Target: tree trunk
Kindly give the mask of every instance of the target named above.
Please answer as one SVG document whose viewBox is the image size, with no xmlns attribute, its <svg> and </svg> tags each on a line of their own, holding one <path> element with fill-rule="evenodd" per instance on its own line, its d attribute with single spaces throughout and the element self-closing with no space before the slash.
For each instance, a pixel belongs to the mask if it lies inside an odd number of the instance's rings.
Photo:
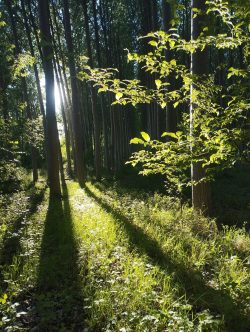
<svg viewBox="0 0 250 332">
<path fill-rule="evenodd" d="M 14 51 L 15 56 L 17 59 L 20 53 L 21 55 L 21 50 L 18 37 L 16 23 L 15 19 L 13 15 L 13 9 L 10 0 L 6 0 L 6 2 L 8 13 L 10 18 L 11 26 L 13 34 L 15 46 Z M 30 102 L 28 94 L 28 90 L 27 83 L 25 77 L 21 78 L 22 91 L 23 99 L 26 103 L 26 114 L 28 119 L 32 121 L 32 115 L 30 106 Z M 37 150 L 31 143 L 30 145 L 31 155 L 31 159 L 33 178 L 33 182 L 36 182 L 38 179 L 37 158 Z"/>
<path fill-rule="evenodd" d="M 71 159 L 70 148 L 70 138 L 66 116 L 65 106 L 66 104 L 65 96 L 63 93 L 63 88 L 61 80 L 59 77 L 59 59 L 57 51 L 57 47 L 55 39 L 53 27 L 53 23 L 51 21 L 52 42 L 53 40 L 54 50 L 54 54 L 53 61 L 55 76 L 59 93 L 60 105 L 60 109 L 62 117 L 65 141 L 66 152 L 67 162 L 67 174 L 72 175 Z M 60 171 L 62 174 L 63 167 L 60 166 Z M 61 156 L 61 148 L 59 151 L 60 154 L 59 157 Z M 60 143 L 59 146 L 60 148 Z"/>
<path fill-rule="evenodd" d="M 167 103 L 166 112 L 166 128 L 167 132 L 176 132 L 177 128 L 177 117 L 176 110 L 173 106 L 173 102 L 169 102 Z M 163 23 L 163 27 L 165 32 L 169 32 L 168 31 L 171 27 L 171 21 L 173 18 L 173 4 L 168 0 L 162 0 L 162 5 Z M 169 91 L 173 91 L 175 82 L 174 81 L 174 75 L 170 75 L 167 80 L 170 84 L 169 87 Z M 171 51 L 167 49 L 166 54 L 166 59 L 167 61 L 171 61 L 172 57 Z"/>
<path fill-rule="evenodd" d="M 91 106 L 93 119 L 94 131 L 94 139 L 95 167 L 95 171 L 96 179 L 99 180 L 101 175 L 101 151 L 100 130 L 100 126 L 97 105 L 97 97 L 95 89 L 91 85 L 90 89 L 91 95 Z M 82 4 L 84 16 L 85 28 L 86 39 L 87 49 L 87 54 L 89 59 L 89 63 L 92 68 L 93 66 L 93 58 L 90 39 L 89 22 L 87 7 L 88 0 L 82 0 L 81 2 Z"/>
<path fill-rule="evenodd" d="M 24 0 L 21 0 L 21 5 L 25 28 L 29 45 L 30 49 L 31 56 L 35 58 L 35 54 L 33 45 L 31 37 L 31 33 L 29 25 L 25 7 Z M 38 99 L 40 107 L 40 110 L 44 120 L 45 120 L 45 112 L 44 107 L 42 94 L 40 82 L 37 65 L 36 66 L 36 62 L 33 66 L 35 77 L 38 95 Z"/>
<path fill-rule="evenodd" d="M 48 177 L 51 197 L 61 195 L 60 183 L 59 174 L 59 151 L 58 146 L 59 142 L 55 110 L 54 84 L 53 61 L 52 63 L 53 55 L 52 42 L 50 30 L 49 19 L 49 5 L 48 0 L 39 0 L 39 16 L 41 37 L 41 41 L 43 56 L 43 62 L 45 77 L 46 103 L 46 125 L 47 151 Z"/>
<path fill-rule="evenodd" d="M 77 84 L 76 71 L 74 57 L 74 50 L 71 29 L 69 7 L 68 0 L 63 0 L 64 12 L 65 34 L 66 41 L 68 53 L 68 62 L 70 74 L 71 83 L 72 99 L 72 112 L 73 132 L 74 138 L 75 148 L 76 168 L 78 181 L 80 186 L 84 186 L 85 180 L 85 167 L 84 160 L 83 141 L 81 133 L 81 126 L 79 109 L 78 100 L 78 89 Z"/>
<path fill-rule="evenodd" d="M 205 214 L 209 214 L 211 210 L 211 190 L 210 183 L 203 181 L 195 185 L 192 185 L 192 202 L 194 209 L 204 212 Z M 199 50 L 191 54 L 191 74 L 200 76 L 208 73 L 209 69 L 209 63 L 208 48 L 202 51 Z M 204 26 L 206 5 L 205 4 L 205 0 L 192 0 L 192 9 L 196 8 L 202 11 L 203 15 L 199 15 L 195 18 L 193 18 L 193 14 L 192 12 L 191 29 L 191 38 L 194 40 L 198 38 Z M 205 175 L 205 170 L 200 163 L 193 163 L 191 166 L 191 177 L 192 181 L 197 182 L 201 180 Z M 192 103 L 190 107 L 190 125 L 191 137 L 193 134 L 193 120 L 195 105 Z"/>
</svg>

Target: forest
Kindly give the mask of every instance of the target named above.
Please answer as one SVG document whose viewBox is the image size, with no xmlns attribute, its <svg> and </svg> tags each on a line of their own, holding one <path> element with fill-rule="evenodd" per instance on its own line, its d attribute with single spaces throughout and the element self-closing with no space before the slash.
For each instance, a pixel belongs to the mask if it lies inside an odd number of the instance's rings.
<svg viewBox="0 0 250 332">
<path fill-rule="evenodd" d="M 147 332 L 250 332 L 250 25 L 250 0 L 0 0 L 0 331 Z"/>
</svg>

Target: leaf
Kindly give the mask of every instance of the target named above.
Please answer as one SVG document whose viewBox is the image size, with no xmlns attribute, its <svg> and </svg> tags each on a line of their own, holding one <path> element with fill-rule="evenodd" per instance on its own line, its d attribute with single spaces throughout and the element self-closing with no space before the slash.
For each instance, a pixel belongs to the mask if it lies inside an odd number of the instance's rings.
<svg viewBox="0 0 250 332">
<path fill-rule="evenodd" d="M 179 101 L 178 101 L 174 103 L 173 106 L 175 108 L 179 105 Z"/>
<path fill-rule="evenodd" d="M 162 81 L 158 79 L 156 80 L 155 81 L 155 82 L 157 89 L 161 89 L 160 88 L 162 84 Z"/>
<path fill-rule="evenodd" d="M 107 91 L 108 90 L 108 86 L 104 86 L 98 89 L 98 93 Z"/>
<path fill-rule="evenodd" d="M 118 92 L 116 94 L 116 100 L 120 100 L 122 98 L 123 94 L 124 93 Z"/>
<path fill-rule="evenodd" d="M 171 49 L 174 48 L 175 44 L 175 41 L 173 40 L 169 40 L 169 44 Z"/>
<path fill-rule="evenodd" d="M 8 297 L 7 294 L 4 294 L 3 297 L 0 298 L 0 303 L 5 304 L 7 300 Z"/>
<path fill-rule="evenodd" d="M 130 61 L 133 59 L 133 55 L 130 53 L 129 52 L 127 56 L 129 62 Z"/>
<path fill-rule="evenodd" d="M 175 59 L 172 59 L 170 62 L 170 63 L 172 66 L 176 66 L 177 63 Z"/>
<path fill-rule="evenodd" d="M 130 144 L 143 144 L 144 143 L 143 140 L 142 140 L 139 138 L 134 138 L 130 140 Z"/>
<path fill-rule="evenodd" d="M 156 41 L 152 40 L 147 43 L 150 45 L 156 47 L 158 46 L 158 43 Z"/>
<path fill-rule="evenodd" d="M 150 140 L 150 136 L 145 132 L 140 132 L 141 135 L 143 139 L 147 142 L 151 141 Z"/>
<path fill-rule="evenodd" d="M 175 133 L 171 132 L 165 132 L 160 136 L 163 137 L 168 136 L 173 138 L 178 139 L 178 137 Z"/>
<path fill-rule="evenodd" d="M 163 110 L 166 106 L 168 104 L 166 102 L 162 102 L 160 105 Z"/>
</svg>

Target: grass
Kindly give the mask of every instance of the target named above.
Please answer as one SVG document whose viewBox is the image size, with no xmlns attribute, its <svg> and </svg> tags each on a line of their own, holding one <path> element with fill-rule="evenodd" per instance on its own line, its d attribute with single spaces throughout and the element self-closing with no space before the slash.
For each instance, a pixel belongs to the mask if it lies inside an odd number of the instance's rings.
<svg viewBox="0 0 250 332">
<path fill-rule="evenodd" d="M 12 253 L 12 259 L 2 266 L 3 283 L 0 304 L 2 315 L 2 330 L 11 331 L 81 331 L 85 332 L 112 331 L 231 331 L 248 331 L 249 324 L 250 282 L 249 268 L 250 240 L 248 233 L 243 229 L 238 229 L 228 226 L 218 230 L 215 222 L 197 214 L 187 207 L 180 210 L 178 201 L 158 194 L 146 194 L 137 190 L 126 191 L 118 185 L 110 186 L 98 183 L 87 183 L 85 188 L 81 189 L 75 182 L 68 181 L 63 189 L 63 200 L 49 200 L 48 190 L 34 213 L 27 216 L 16 252 Z"/>
</svg>

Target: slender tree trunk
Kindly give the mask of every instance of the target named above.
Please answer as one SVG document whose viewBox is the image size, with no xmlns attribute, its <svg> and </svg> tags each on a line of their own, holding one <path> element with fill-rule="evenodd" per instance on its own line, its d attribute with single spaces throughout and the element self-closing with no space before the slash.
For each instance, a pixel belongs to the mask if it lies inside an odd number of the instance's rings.
<svg viewBox="0 0 250 332">
<path fill-rule="evenodd" d="M 59 141 L 56 118 L 55 111 L 54 84 L 53 62 L 52 61 L 53 57 L 52 40 L 50 31 L 49 16 L 49 5 L 48 0 L 39 0 L 39 16 L 41 37 L 41 41 L 43 57 L 43 62 L 45 77 L 46 103 L 46 116 L 47 148 L 48 177 L 50 189 L 50 193 L 51 197 L 60 196 L 61 194 L 59 174 Z"/>
<path fill-rule="evenodd" d="M 195 185 L 192 185 L 192 199 L 193 207 L 197 210 L 199 210 L 207 214 L 209 214 L 211 210 L 211 192 L 210 183 L 203 181 Z M 191 54 L 191 74 L 200 76 L 208 73 L 209 69 L 209 63 L 208 48 L 204 49 L 206 50 L 201 51 L 199 50 Z M 199 15 L 194 19 L 192 14 L 191 29 L 191 38 L 194 40 L 198 38 L 204 26 L 205 14 L 206 7 L 205 0 L 192 0 L 192 9 L 196 8 L 202 11 L 204 15 Z M 199 182 L 205 175 L 205 170 L 200 163 L 193 163 L 191 166 L 191 179 L 195 182 Z M 191 104 L 190 111 L 190 115 L 191 137 L 193 134 L 193 121 L 195 108 L 195 104 Z"/>
<path fill-rule="evenodd" d="M 55 26 L 55 38 L 57 42 L 58 46 L 58 58 L 60 58 L 62 66 L 62 71 L 60 66 L 59 70 L 60 79 L 64 88 L 64 97 L 69 109 L 72 107 L 70 98 L 70 94 L 67 77 L 66 74 L 66 62 L 65 55 L 63 51 L 61 40 L 60 27 L 59 29 L 58 18 L 58 14 L 56 10 L 55 4 L 56 3 L 52 2 L 52 12 L 53 22 Z"/>
<path fill-rule="evenodd" d="M 65 142 L 67 161 L 67 172 L 71 177 L 72 173 L 71 161 L 70 146 L 70 139 L 67 120 L 66 117 L 65 105 L 66 105 L 65 95 L 63 95 L 63 88 L 62 83 L 59 77 L 59 59 L 57 51 L 57 47 L 54 33 L 53 24 L 51 20 L 51 25 L 52 39 L 54 47 L 54 56 L 53 61 L 55 76 L 58 88 L 59 94 L 60 103 L 60 107 L 63 123 Z M 63 167 L 60 167 L 60 171 L 62 174 Z M 61 155 L 61 148 L 60 150 L 60 157 Z M 59 146 L 60 148 L 60 143 Z"/>
<path fill-rule="evenodd" d="M 167 103 L 166 112 L 166 130 L 169 132 L 176 132 L 177 128 L 177 117 L 176 110 L 173 106 L 173 102 L 169 102 Z M 164 31 L 167 32 L 171 27 L 171 21 L 173 18 L 173 4 L 168 0 L 162 0 L 163 25 Z M 169 91 L 173 91 L 174 89 L 174 78 L 172 74 L 168 79 L 167 81 L 170 83 L 169 87 Z M 171 61 L 172 55 L 170 50 L 166 50 L 166 59 L 167 61 Z"/>
<path fill-rule="evenodd" d="M 32 27 L 36 42 L 41 59 L 42 59 L 42 51 L 40 42 L 39 38 L 37 25 L 36 25 L 34 17 L 32 11 L 31 0 L 27 0 L 26 2 L 28 6 L 28 14 L 29 20 L 31 27 Z"/>
<path fill-rule="evenodd" d="M 72 166 L 68 164 L 68 172 L 70 176 L 77 173 L 76 166 L 76 158 L 74 138 L 73 132 L 72 115 L 72 105 L 68 83 L 68 80 L 66 74 L 66 61 L 62 46 L 60 29 L 59 27 L 58 18 L 59 16 L 54 2 L 52 2 L 52 15 L 53 23 L 55 27 L 55 35 L 54 39 L 57 44 L 56 52 L 55 53 L 58 71 L 58 73 L 61 89 L 62 94 L 64 101 L 64 107 L 65 115 L 68 125 L 68 130 L 69 138 L 68 136 L 69 146 L 69 150 L 67 154 L 68 155 L 72 156 L 73 162 L 73 171 Z M 72 146 L 72 152 L 70 155 L 70 146 Z M 66 142 L 66 135 L 65 140 Z"/>
<path fill-rule="evenodd" d="M 68 53 L 68 62 L 69 66 L 71 83 L 72 97 L 72 115 L 73 129 L 75 148 L 76 168 L 78 181 L 81 186 L 84 186 L 85 180 L 85 165 L 84 160 L 83 141 L 81 133 L 81 129 L 80 116 L 78 101 L 78 89 L 77 84 L 76 71 L 74 59 L 74 50 L 71 29 L 69 7 L 68 0 L 63 0 L 64 12 L 65 34 Z"/>
<path fill-rule="evenodd" d="M 17 59 L 20 53 L 21 55 L 21 49 L 19 43 L 15 18 L 14 18 L 12 5 L 10 0 L 6 0 L 6 2 L 8 13 L 10 18 L 11 26 L 13 34 L 15 46 L 14 51 L 15 56 Z M 28 93 L 28 88 L 27 83 L 25 77 L 22 77 L 21 80 L 23 99 L 26 103 L 26 114 L 28 119 L 32 121 L 32 115 Z M 31 157 L 32 168 L 33 178 L 33 182 L 36 182 L 38 179 L 37 158 L 37 149 L 31 144 L 30 143 Z"/>
<path fill-rule="evenodd" d="M 66 118 L 65 109 L 65 105 L 62 94 L 62 90 L 60 80 L 59 81 L 58 69 L 56 61 L 54 60 L 55 75 L 59 92 L 60 104 L 62 118 L 63 122 L 63 126 L 65 139 L 66 155 L 67 159 L 67 172 L 71 177 L 72 173 L 71 159 L 70 148 L 70 138 L 69 134 L 68 125 Z M 60 143 L 59 146 L 60 148 Z"/>
<path fill-rule="evenodd" d="M 32 57 L 35 57 L 34 47 L 33 46 L 31 35 L 30 27 L 28 23 L 28 18 L 26 12 L 24 1 L 25 0 L 21 0 L 22 16 L 23 14 L 25 28 L 29 45 L 30 51 Z M 45 112 L 44 107 L 42 94 L 40 82 L 37 65 L 35 63 L 33 66 L 35 77 L 38 95 L 39 104 L 40 106 L 40 110 L 44 120 L 45 120 Z"/>
<path fill-rule="evenodd" d="M 101 151 L 100 130 L 100 123 L 98 114 L 97 103 L 97 97 L 95 89 L 91 86 L 90 88 L 91 94 L 91 104 L 93 120 L 94 130 L 94 140 L 95 146 L 94 144 L 95 162 L 95 171 L 96 179 L 99 180 L 101 175 Z M 90 39 L 89 20 L 87 8 L 88 0 L 82 0 L 81 2 L 82 4 L 84 16 L 85 28 L 87 51 L 90 66 L 93 67 L 93 58 Z"/>
</svg>

